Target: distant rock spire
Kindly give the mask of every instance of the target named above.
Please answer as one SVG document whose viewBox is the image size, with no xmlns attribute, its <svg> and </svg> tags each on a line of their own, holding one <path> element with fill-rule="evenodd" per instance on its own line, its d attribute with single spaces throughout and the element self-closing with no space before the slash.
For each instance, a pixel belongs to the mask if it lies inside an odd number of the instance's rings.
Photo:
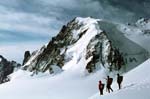
<svg viewBox="0 0 150 99">
<path fill-rule="evenodd" d="M 23 65 L 29 60 L 30 56 L 31 56 L 30 51 L 25 51 L 24 58 L 22 65 Z"/>
</svg>

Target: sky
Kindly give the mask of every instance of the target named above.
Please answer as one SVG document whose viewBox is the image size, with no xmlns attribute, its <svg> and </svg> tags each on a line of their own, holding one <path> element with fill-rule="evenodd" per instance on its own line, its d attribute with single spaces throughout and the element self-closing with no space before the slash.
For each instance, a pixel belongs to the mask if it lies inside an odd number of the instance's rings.
<svg viewBox="0 0 150 99">
<path fill-rule="evenodd" d="M 0 55 L 2 55 L 8 59 L 9 60 L 14 60 L 21 63 L 23 59 L 24 51 L 26 50 L 30 50 L 31 52 L 38 49 L 44 44 L 48 43 L 51 38 L 52 37 L 58 34 L 58 33 L 62 26 L 75 17 L 86 17 L 91 16 L 95 18 L 99 18 L 108 20 L 113 21 L 125 23 L 133 21 L 133 22 L 140 18 L 141 17 L 146 17 L 146 18 L 150 16 L 150 0 L 0 0 Z"/>
</svg>

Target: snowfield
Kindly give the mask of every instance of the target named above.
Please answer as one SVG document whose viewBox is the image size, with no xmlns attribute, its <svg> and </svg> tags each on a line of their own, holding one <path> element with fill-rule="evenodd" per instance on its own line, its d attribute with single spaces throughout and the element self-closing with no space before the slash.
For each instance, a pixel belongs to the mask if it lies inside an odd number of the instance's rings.
<svg viewBox="0 0 150 99">
<path fill-rule="evenodd" d="M 100 96 L 98 90 L 98 81 L 106 77 L 106 75 L 104 75 L 104 69 L 101 70 L 89 76 L 83 75 L 76 70 L 68 70 L 59 74 L 48 76 L 50 75 L 46 73 L 44 74 L 40 74 L 36 76 L 30 77 L 31 73 L 24 71 L 20 70 L 11 75 L 12 79 L 10 82 L 0 85 L 0 95 L 2 99 L 110 99 L 136 99 L 149 99 L 150 95 L 149 93 L 150 91 L 150 71 L 149 73 L 150 67 L 150 59 L 148 59 L 148 60 L 136 68 L 132 70 L 126 74 L 124 76 L 123 88 L 122 89 L 118 91 L 118 88 L 116 82 L 114 82 L 112 87 L 114 90 L 114 92 L 109 94 L 105 92 L 103 96 Z M 93 96 L 91 95 L 96 94 Z M 103 82 L 105 81 L 104 79 Z"/>
<path fill-rule="evenodd" d="M 3 99 L 86 99 L 98 91 L 97 86 L 98 83 L 97 83 L 100 78 L 102 78 L 103 71 L 102 70 L 97 72 L 97 73 L 90 75 L 92 76 L 81 75 L 78 71 L 78 69 L 74 70 L 68 70 L 61 73 L 57 75 L 53 75 L 49 76 L 49 74 L 40 74 L 36 76 L 30 77 L 31 73 L 24 71 L 20 70 L 11 75 L 12 79 L 10 82 L 0 85 L 0 97 Z"/>
<path fill-rule="evenodd" d="M 124 76 L 124 80 L 122 85 L 123 85 L 121 90 L 118 90 L 117 84 L 115 81 L 113 85 L 114 92 L 109 94 L 107 93 L 106 93 L 102 96 L 99 95 L 99 92 L 95 95 L 88 99 L 149 99 L 150 97 L 150 93 L 149 95 L 150 89 L 150 71 L 149 73 L 150 67 L 150 59 L 147 60 L 147 61 L 140 65 L 136 68 L 132 70 L 126 74 Z"/>
</svg>

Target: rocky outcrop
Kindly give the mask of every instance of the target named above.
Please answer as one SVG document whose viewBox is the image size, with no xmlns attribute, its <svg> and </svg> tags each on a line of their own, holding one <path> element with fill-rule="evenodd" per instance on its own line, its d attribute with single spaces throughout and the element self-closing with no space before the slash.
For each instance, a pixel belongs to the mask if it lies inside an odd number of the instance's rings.
<svg viewBox="0 0 150 99">
<path fill-rule="evenodd" d="M 31 58 L 30 51 L 25 51 L 24 58 L 22 65 L 23 65 L 29 60 L 30 56 Z"/>
<path fill-rule="evenodd" d="M 112 41 L 108 38 L 107 34 L 104 30 L 103 32 L 97 35 L 92 39 L 87 47 L 87 51 L 86 58 L 87 59 L 90 57 L 92 57 L 91 61 L 87 64 L 86 68 L 90 73 L 96 70 L 97 70 L 97 67 L 98 69 L 100 65 L 101 65 L 108 69 L 109 71 L 113 71 L 114 70 L 118 71 L 126 65 L 128 65 L 125 62 L 125 57 L 124 57 L 122 52 L 120 52 L 119 48 L 116 48 L 117 46 L 112 45 Z M 135 60 L 136 62 L 136 59 Z"/>
<path fill-rule="evenodd" d="M 14 61 L 9 61 L 2 56 L 0 54 L 0 84 L 6 82 L 10 80 L 8 76 L 9 74 L 10 76 L 11 72 L 12 74 L 15 69 L 20 67 L 21 65 L 17 63 Z"/>
<path fill-rule="evenodd" d="M 44 72 L 48 70 L 49 70 L 50 73 L 53 72 L 51 68 L 52 65 L 54 65 L 60 68 L 62 67 L 67 60 L 65 60 L 65 54 L 68 46 L 74 44 L 78 39 L 82 37 L 82 36 L 86 31 L 86 30 L 81 33 L 75 38 L 73 34 L 73 29 L 79 29 L 81 25 L 78 24 L 75 20 L 75 19 L 73 20 L 66 25 L 63 26 L 61 30 L 57 36 L 52 38 L 52 39 L 44 49 L 42 49 L 42 53 L 40 50 L 41 53 L 36 57 L 36 59 L 29 64 L 25 64 L 24 66 L 26 69 L 29 65 L 30 71 L 35 71 L 33 72 L 37 71 Z M 38 51 L 37 53 L 39 53 Z"/>
</svg>

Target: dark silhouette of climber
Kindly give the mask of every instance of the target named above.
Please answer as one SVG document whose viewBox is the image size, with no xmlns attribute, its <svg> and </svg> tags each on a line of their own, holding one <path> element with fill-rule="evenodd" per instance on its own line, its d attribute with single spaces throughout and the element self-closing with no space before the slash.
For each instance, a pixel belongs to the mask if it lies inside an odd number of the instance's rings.
<svg viewBox="0 0 150 99">
<path fill-rule="evenodd" d="M 117 81 L 119 89 L 121 89 L 121 84 L 123 80 L 123 76 L 120 76 L 118 72 L 117 77 Z"/>
<path fill-rule="evenodd" d="M 113 80 L 113 78 L 109 78 L 109 76 L 107 76 L 107 81 L 106 92 L 107 90 L 109 94 L 110 93 L 110 89 L 113 93 L 113 89 L 111 87 Z"/>
</svg>

